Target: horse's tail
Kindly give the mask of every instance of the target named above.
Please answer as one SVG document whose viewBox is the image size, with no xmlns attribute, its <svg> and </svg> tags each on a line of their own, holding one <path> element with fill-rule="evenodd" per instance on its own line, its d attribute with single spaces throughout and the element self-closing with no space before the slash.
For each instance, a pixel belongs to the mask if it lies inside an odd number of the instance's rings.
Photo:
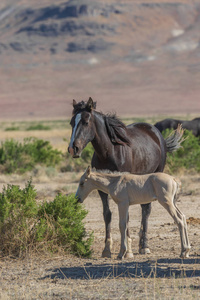
<svg viewBox="0 0 200 300">
<path fill-rule="evenodd" d="M 172 153 L 171 152 L 175 151 L 181 147 L 182 147 L 181 144 L 185 139 L 183 137 L 184 129 L 183 129 L 181 124 L 178 124 L 178 125 L 177 129 L 172 132 L 165 140 L 167 149 L 167 153 L 168 152 Z"/>
</svg>

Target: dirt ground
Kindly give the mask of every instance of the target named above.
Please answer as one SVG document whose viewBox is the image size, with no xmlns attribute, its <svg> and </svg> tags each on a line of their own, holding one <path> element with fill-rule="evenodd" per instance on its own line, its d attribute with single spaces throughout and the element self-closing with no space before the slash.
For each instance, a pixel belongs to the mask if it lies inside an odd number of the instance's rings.
<svg viewBox="0 0 200 300">
<path fill-rule="evenodd" d="M 185 215 L 188 221 L 188 230 L 191 247 L 190 258 L 183 260 L 179 258 L 181 247 L 178 229 L 171 218 L 161 205 L 155 201 L 152 205 L 152 210 L 149 221 L 149 245 L 151 253 L 147 255 L 138 254 L 138 235 L 141 219 L 141 209 L 139 205 L 130 207 L 130 228 L 134 258 L 129 260 L 117 261 L 117 255 L 119 250 L 120 236 L 118 226 L 118 214 L 117 207 L 114 202 L 110 201 L 112 213 L 112 228 L 113 246 L 111 259 L 102 258 L 101 254 L 104 246 L 104 228 L 102 204 L 98 195 L 95 191 L 85 200 L 84 204 L 88 212 L 85 222 L 85 226 L 88 232 L 94 231 L 93 254 L 91 259 L 78 258 L 70 255 L 53 257 L 43 257 L 39 254 L 21 260 L 8 257 L 0 260 L 0 299 L 92 299 L 200 299 L 200 249 L 199 244 L 200 228 L 199 203 L 200 193 L 200 175 L 193 173 L 187 174 L 183 172 L 176 175 L 182 182 L 182 190 L 178 202 L 178 206 Z M 38 200 L 53 200 L 57 192 L 68 193 L 76 191 L 81 173 L 72 172 L 62 173 L 49 173 L 44 168 L 38 167 L 36 172 L 23 175 L 0 175 L 0 191 L 6 184 L 17 184 L 24 188 L 26 182 L 33 176 L 33 181 L 38 193 Z M 32 132 L 26 131 L 0 132 L 1 141 L 10 138 L 21 140 L 26 136 L 34 136 L 50 141 L 53 146 L 66 152 L 67 142 L 63 138 L 69 138 L 70 129 L 59 129 L 51 131 L 38 131 Z"/>
<path fill-rule="evenodd" d="M 111 259 L 100 258 L 104 245 L 104 226 L 101 201 L 96 192 L 90 195 L 83 204 L 89 212 L 85 220 L 85 225 L 88 232 L 94 231 L 93 255 L 91 259 L 86 259 L 69 256 L 48 257 L 34 256 L 21 260 L 10 258 L 0 259 L 0 299 L 161 299 L 197 299 L 200 295 L 200 250 L 199 246 L 200 224 L 199 212 L 200 180 L 199 174 L 179 174 L 182 184 L 182 190 L 178 202 L 178 206 L 185 214 L 188 221 L 188 229 L 191 246 L 190 258 L 183 260 L 179 258 L 180 252 L 180 239 L 178 230 L 172 219 L 160 204 L 156 202 L 152 204 L 152 211 L 149 221 L 149 246 L 152 254 L 144 255 L 138 254 L 138 235 L 141 218 L 141 209 L 139 205 L 130 207 L 130 228 L 134 258 L 121 261 L 116 260 L 119 249 L 120 236 L 118 226 L 118 214 L 117 207 L 111 199 L 112 219 L 112 236 L 114 241 Z M 50 178 L 45 177 L 41 170 L 39 175 L 33 178 L 33 182 L 38 192 L 39 199 L 52 199 L 58 191 L 65 192 L 75 192 L 81 175 L 77 173 L 67 173 L 57 174 Z M 28 176 L 11 175 L 11 176 L 0 176 L 0 188 L 8 183 L 18 184 L 24 186 Z"/>
</svg>

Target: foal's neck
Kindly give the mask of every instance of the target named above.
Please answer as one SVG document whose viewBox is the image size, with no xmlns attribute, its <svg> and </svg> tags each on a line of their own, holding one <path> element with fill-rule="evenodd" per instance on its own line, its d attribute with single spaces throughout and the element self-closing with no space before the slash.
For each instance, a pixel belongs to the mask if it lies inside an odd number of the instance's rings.
<svg viewBox="0 0 200 300">
<path fill-rule="evenodd" d="M 90 179 L 92 182 L 92 183 L 95 187 L 95 189 L 100 190 L 104 192 L 109 194 L 111 180 L 110 182 L 110 176 L 108 174 L 100 173 L 91 173 L 90 175 Z"/>
</svg>

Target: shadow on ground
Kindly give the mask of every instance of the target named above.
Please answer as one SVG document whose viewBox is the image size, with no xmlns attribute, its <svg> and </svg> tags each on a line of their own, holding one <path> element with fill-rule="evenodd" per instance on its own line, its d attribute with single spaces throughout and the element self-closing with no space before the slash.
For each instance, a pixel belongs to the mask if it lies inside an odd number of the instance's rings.
<svg viewBox="0 0 200 300">
<path fill-rule="evenodd" d="M 188 259 L 159 259 L 156 261 L 152 261 L 148 260 L 144 262 L 126 262 L 112 263 L 99 264 L 87 263 L 82 266 L 78 267 L 73 267 L 59 268 L 47 270 L 51 273 L 40 280 L 47 278 L 56 279 L 94 279 L 111 278 L 115 277 L 130 278 L 137 278 L 141 277 L 145 278 L 149 277 L 150 278 L 156 277 L 157 278 L 163 278 L 172 277 L 176 278 L 187 277 L 200 277 L 200 258 L 190 258 Z"/>
</svg>

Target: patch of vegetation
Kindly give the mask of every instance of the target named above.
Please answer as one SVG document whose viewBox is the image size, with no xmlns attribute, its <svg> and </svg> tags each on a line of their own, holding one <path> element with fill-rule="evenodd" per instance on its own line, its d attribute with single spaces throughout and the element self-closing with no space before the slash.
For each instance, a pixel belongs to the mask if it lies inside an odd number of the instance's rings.
<svg viewBox="0 0 200 300">
<path fill-rule="evenodd" d="M 42 164 L 46 166 L 54 166 L 60 162 L 62 158 L 62 154 L 60 151 L 53 149 L 49 142 L 41 139 L 33 138 L 25 138 L 23 143 L 13 140 L 14 139 L 7 140 L 3 143 L 1 143 L 0 152 L 0 157 L 1 171 L 5 173 L 17 173 L 15 172 L 23 173 L 27 171 L 32 170 L 36 164 Z"/>
<path fill-rule="evenodd" d="M 11 126 L 13 127 L 9 127 L 5 128 L 5 131 L 18 131 L 21 129 L 19 127 Z"/>
<path fill-rule="evenodd" d="M 185 130 L 184 132 L 184 136 L 185 140 L 181 143 L 182 147 L 176 151 L 170 154 L 169 152 L 167 155 L 167 166 L 169 170 L 170 174 L 176 172 L 181 169 L 194 170 L 197 172 L 200 172 L 200 147 L 199 138 L 195 137 L 192 133 L 191 131 Z M 162 133 L 164 137 L 167 137 L 171 132 L 171 130 L 167 130 Z"/>
<path fill-rule="evenodd" d="M 65 196 L 67 195 L 58 194 L 53 202 L 44 203 L 40 209 L 38 214 L 40 219 L 40 223 L 37 227 L 37 240 L 48 240 L 48 246 L 51 250 L 55 250 L 54 244 L 60 246 L 66 250 L 70 252 L 79 256 L 87 257 L 91 255 L 91 249 L 90 249 L 93 239 L 92 234 L 87 238 L 82 220 L 87 216 L 87 211 L 83 209 L 83 207 L 81 204 L 77 203 L 77 199 L 73 195 Z M 51 226 L 48 224 L 51 223 Z"/>
<path fill-rule="evenodd" d="M 77 200 L 74 195 L 69 195 L 69 196 L 58 194 L 53 202 L 44 202 L 42 205 L 38 206 L 36 202 L 36 198 L 37 194 L 35 189 L 30 180 L 22 190 L 19 186 L 11 185 L 4 187 L 2 193 L 0 193 L 0 236 L 1 252 L 3 256 L 11 255 L 17 257 L 23 257 L 32 251 L 35 251 L 55 253 L 62 251 L 76 255 L 85 257 L 89 257 L 91 254 L 91 246 L 93 238 L 93 234 L 87 235 L 82 221 L 88 213 L 81 204 L 77 203 Z"/>
<path fill-rule="evenodd" d="M 33 125 L 29 126 L 26 130 L 28 131 L 41 130 L 51 130 L 51 127 L 46 125 L 44 125 L 40 123 L 38 124 Z"/>
<path fill-rule="evenodd" d="M 42 120 L 38 122 L 39 121 L 20 121 L 8 122 L 10 121 L 4 122 L 0 122 L 0 129 L 4 131 L 7 131 L 7 128 L 18 128 L 17 130 L 20 131 L 27 131 L 27 129 L 33 127 L 33 129 L 29 129 L 32 130 L 48 130 L 50 129 L 45 129 L 45 127 L 52 129 L 70 129 L 70 121 L 65 119 L 63 120 Z M 39 128 L 37 128 L 38 126 L 39 124 Z M 35 126 L 36 129 L 34 129 Z M 12 129 L 10 129 L 11 132 Z"/>
</svg>

